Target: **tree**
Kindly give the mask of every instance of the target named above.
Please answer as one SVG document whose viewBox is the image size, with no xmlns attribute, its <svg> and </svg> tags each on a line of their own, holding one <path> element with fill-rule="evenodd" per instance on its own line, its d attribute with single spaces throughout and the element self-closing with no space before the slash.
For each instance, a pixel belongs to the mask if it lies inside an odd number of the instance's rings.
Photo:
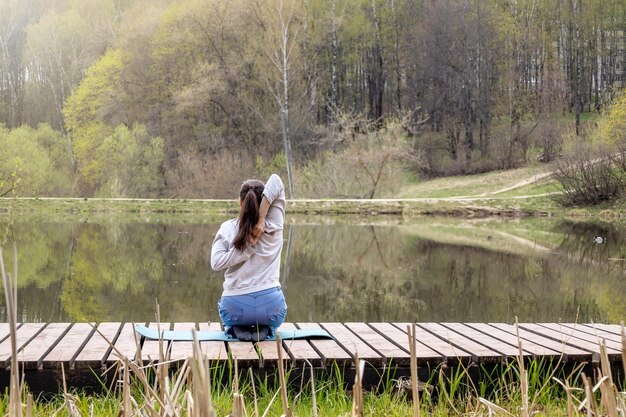
<svg viewBox="0 0 626 417">
<path fill-rule="evenodd" d="M 121 110 L 117 105 L 121 69 L 123 65 L 124 54 L 121 50 L 110 49 L 101 59 L 88 69 L 84 78 L 66 103 L 64 110 L 67 131 L 72 144 L 72 150 L 75 156 L 77 169 L 83 186 L 83 191 L 92 193 L 98 186 L 103 174 L 103 162 L 99 157 L 98 150 L 105 138 L 112 134 L 113 129 L 107 124 L 107 120 L 116 118 L 115 113 Z"/>
<path fill-rule="evenodd" d="M 265 78 L 266 86 L 278 105 L 280 116 L 280 121 L 287 171 L 289 198 L 294 197 L 292 172 L 293 168 L 292 163 L 293 158 L 291 148 L 291 121 L 290 117 L 291 99 L 294 94 L 293 87 L 293 62 L 297 53 L 297 37 L 300 29 L 296 15 L 297 9 L 295 0 L 268 0 L 263 3 L 259 3 L 259 13 L 262 19 L 259 23 L 264 30 L 262 41 L 265 46 L 264 51 L 270 63 L 272 76 Z"/>
<path fill-rule="evenodd" d="M 130 129 L 124 125 L 119 125 L 111 135 L 105 139 L 98 150 L 99 158 L 106 169 L 102 171 L 98 191 L 100 195 L 110 197 L 140 197 L 147 198 L 159 196 L 163 185 L 162 167 L 164 156 L 164 140 L 160 137 L 151 138 L 144 125 L 135 125 Z"/>
<path fill-rule="evenodd" d="M 63 175 L 49 155 L 42 143 L 44 137 L 53 141 L 59 140 L 59 135 L 49 135 L 48 127 L 44 126 L 36 130 L 26 126 L 11 130 L 4 127 L 0 128 L 0 181 L 5 182 L 4 191 L 0 188 L 0 192 L 6 193 L 6 188 L 13 188 L 17 185 L 15 181 L 19 181 L 19 196 L 54 196 L 63 194 L 68 192 L 71 185 L 71 179 Z"/>
</svg>

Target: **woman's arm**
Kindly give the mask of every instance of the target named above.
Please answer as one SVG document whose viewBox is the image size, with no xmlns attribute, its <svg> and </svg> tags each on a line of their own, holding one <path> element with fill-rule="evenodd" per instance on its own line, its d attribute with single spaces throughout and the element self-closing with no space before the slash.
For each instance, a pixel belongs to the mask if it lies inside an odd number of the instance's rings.
<svg viewBox="0 0 626 417">
<path fill-rule="evenodd" d="M 247 261 L 255 252 L 253 246 L 247 245 L 244 251 L 237 249 L 228 242 L 221 233 L 221 229 L 217 234 L 213 242 L 212 247 L 210 263 L 213 270 L 219 271 L 234 265 Z"/>
<path fill-rule="evenodd" d="M 286 205 L 284 184 L 278 175 L 272 173 L 265 186 L 259 212 L 259 219 L 254 229 L 254 233 L 250 241 L 253 246 L 255 244 L 266 229 L 271 232 L 283 228 L 285 207 Z"/>
<path fill-rule="evenodd" d="M 284 218 L 286 206 L 285 190 L 284 185 L 281 179 L 277 174 L 272 174 L 268 180 L 263 193 L 264 199 L 267 199 L 269 206 L 265 216 L 263 216 L 266 221 L 265 228 L 271 232 L 283 229 Z"/>
</svg>

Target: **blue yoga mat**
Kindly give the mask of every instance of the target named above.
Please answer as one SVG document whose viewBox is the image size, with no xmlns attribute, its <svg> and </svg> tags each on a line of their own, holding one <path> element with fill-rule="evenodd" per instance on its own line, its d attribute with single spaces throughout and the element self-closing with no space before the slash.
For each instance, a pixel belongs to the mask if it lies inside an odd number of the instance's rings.
<svg viewBox="0 0 626 417">
<path fill-rule="evenodd" d="M 193 333 L 189 330 L 179 331 L 165 330 L 161 330 L 161 337 L 159 337 L 159 333 L 157 329 L 151 329 L 136 323 L 135 328 L 136 332 L 147 339 L 156 340 L 160 339 L 170 341 L 193 341 Z M 284 330 L 278 330 L 277 333 L 283 340 L 294 339 L 324 338 L 331 339 L 333 338 L 326 330 L 319 328 L 312 328 L 310 329 Z M 238 342 L 239 340 L 231 337 L 222 331 L 197 331 L 196 334 L 199 341 L 215 341 Z M 276 340 L 276 336 L 264 340 Z"/>
</svg>

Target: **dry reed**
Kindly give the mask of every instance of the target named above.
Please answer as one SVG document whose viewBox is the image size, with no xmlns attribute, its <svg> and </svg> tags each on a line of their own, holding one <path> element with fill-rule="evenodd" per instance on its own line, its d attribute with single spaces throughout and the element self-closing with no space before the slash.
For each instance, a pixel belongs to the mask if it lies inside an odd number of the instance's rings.
<svg viewBox="0 0 626 417">
<path fill-rule="evenodd" d="M 417 372 L 417 365 L 416 342 L 416 326 L 414 322 L 411 326 L 407 326 L 407 331 L 409 340 L 410 360 L 410 369 L 412 390 L 413 408 L 413 417 L 420 417 L 421 415 L 419 395 L 419 384 Z"/>
<path fill-rule="evenodd" d="M 0 273 L 2 277 L 2 283 L 4 291 L 7 314 L 10 332 L 11 355 L 9 394 L 9 417 L 22 417 L 22 408 L 20 396 L 21 390 L 17 357 L 16 329 L 17 317 L 17 275 L 18 271 L 17 264 L 17 248 L 15 243 L 13 244 L 14 266 L 13 276 L 7 272 L 4 263 L 4 256 L 0 245 Z"/>
</svg>

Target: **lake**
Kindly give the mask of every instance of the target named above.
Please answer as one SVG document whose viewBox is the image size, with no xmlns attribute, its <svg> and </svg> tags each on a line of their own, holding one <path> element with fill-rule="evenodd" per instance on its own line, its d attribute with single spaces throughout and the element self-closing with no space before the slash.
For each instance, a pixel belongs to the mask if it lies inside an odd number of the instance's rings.
<svg viewBox="0 0 626 417">
<path fill-rule="evenodd" d="M 289 305 L 287 321 L 421 321 L 512 322 L 517 315 L 522 322 L 591 321 L 618 322 L 626 317 L 626 227 L 603 222 L 581 223 L 552 219 L 481 219 L 373 217 L 346 218 L 289 216 L 284 235 L 281 282 Z M 212 271 L 208 265 L 212 240 L 223 218 L 202 219 L 173 216 L 110 215 L 106 216 L 47 218 L 17 218 L 11 238 L 18 244 L 18 320 L 23 322 L 100 321 L 154 321 L 157 301 L 162 321 L 218 321 L 216 305 L 221 293 L 223 275 Z M 9 243 L 4 248 L 6 262 L 12 270 L 12 249 Z M 7 321 L 3 299 L 0 320 Z M 595 237 L 606 239 L 606 243 L 597 243 Z"/>
</svg>

